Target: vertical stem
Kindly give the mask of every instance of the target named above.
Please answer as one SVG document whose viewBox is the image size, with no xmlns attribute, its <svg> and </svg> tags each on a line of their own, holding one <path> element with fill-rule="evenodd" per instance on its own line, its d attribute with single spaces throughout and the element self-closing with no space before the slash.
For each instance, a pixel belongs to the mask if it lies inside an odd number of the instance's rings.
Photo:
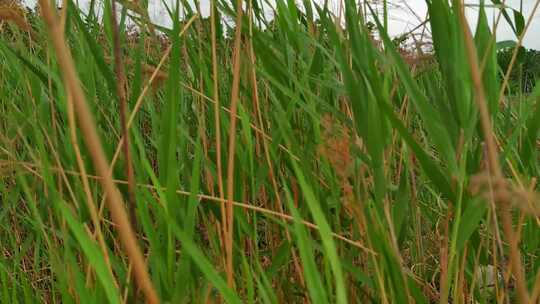
<svg viewBox="0 0 540 304">
<path fill-rule="evenodd" d="M 227 229 L 226 227 L 227 223 L 226 214 L 226 206 L 224 198 L 223 176 L 222 167 L 221 138 L 221 128 L 220 115 L 221 109 L 219 95 L 217 54 L 216 31 L 216 6 L 215 4 L 216 0 L 211 0 L 211 10 L 210 14 L 211 22 L 211 29 L 212 59 L 213 81 L 214 116 L 215 134 L 216 156 L 217 178 L 219 197 L 222 200 L 220 204 L 222 217 L 221 222 L 223 234 L 223 238 L 226 234 Z M 226 244 L 224 241 L 222 245 Z"/>
<path fill-rule="evenodd" d="M 109 167 L 92 113 L 87 103 L 85 95 L 81 86 L 79 80 L 71 54 L 51 6 L 49 0 L 39 0 L 40 9 L 53 45 L 61 72 L 64 86 L 72 94 L 74 109 L 78 119 L 82 134 L 97 173 L 101 176 L 100 182 L 106 196 L 110 211 L 124 249 L 133 267 L 136 281 L 146 297 L 147 303 L 159 303 L 159 299 L 151 281 L 144 258 L 137 243 L 135 235 L 124 207 L 124 203 L 121 195 L 113 180 L 112 176 L 109 171 Z"/>
<path fill-rule="evenodd" d="M 126 116 L 127 110 L 126 81 L 125 73 L 123 65 L 120 42 L 120 37 L 117 18 L 116 4 L 114 0 L 111 0 L 111 4 L 112 10 L 111 17 L 113 45 L 114 61 L 114 65 L 117 82 L 116 86 L 119 104 L 119 111 L 123 141 L 123 149 L 126 165 L 125 172 L 128 183 L 128 205 L 127 207 L 130 212 L 131 221 L 135 227 L 137 227 L 136 214 L 136 210 L 135 181 L 130 149 L 129 133 Z"/>
<path fill-rule="evenodd" d="M 260 106 L 259 94 L 257 81 L 256 68 L 256 59 L 253 47 L 252 34 L 252 28 L 253 24 L 251 19 L 252 13 L 252 0 L 250 0 L 248 11 L 250 23 L 249 24 L 249 43 L 248 48 L 250 64 L 250 78 L 252 86 L 252 94 L 257 116 L 258 127 L 265 133 L 266 128 L 264 123 Z M 262 140 L 265 157 L 269 170 L 270 178 L 276 201 L 276 208 L 280 213 L 284 213 L 283 206 L 279 193 L 279 190 L 271 159 L 269 146 L 268 145 L 268 139 L 263 136 Z M 291 247 L 291 253 L 293 260 L 293 264 L 298 274 L 301 286 L 305 287 L 305 282 L 301 265 L 299 261 L 294 247 Z M 292 239 L 288 229 L 285 229 L 285 236 L 290 243 Z M 306 293 L 306 299 L 309 297 Z"/>
<path fill-rule="evenodd" d="M 465 15 L 462 0 L 455 0 L 465 41 L 468 61 L 471 68 L 471 74 L 475 89 L 476 96 L 475 100 L 479 109 L 481 126 L 484 134 L 484 138 L 487 148 L 487 154 L 490 174 L 496 182 L 502 181 L 504 178 L 503 173 L 498 160 L 498 148 L 495 143 L 492 125 L 488 109 L 480 71 L 476 48 Z M 526 285 L 518 244 L 518 240 L 512 226 L 512 217 L 509 201 L 501 201 L 498 205 L 503 227 L 503 231 L 508 242 L 510 251 L 509 256 L 513 273 L 516 279 L 517 291 L 519 302 L 524 303 L 529 303 L 529 297 Z"/>
<path fill-rule="evenodd" d="M 230 287 L 234 286 L 233 269 L 233 231 L 234 211 L 233 207 L 234 191 L 234 176 L 235 154 L 236 135 L 237 115 L 237 105 L 239 97 L 240 66 L 241 64 L 240 55 L 242 28 L 242 21 L 243 15 L 242 4 L 242 0 L 237 0 L 237 9 L 235 40 L 233 58 L 233 78 L 231 98 L 230 115 L 229 143 L 228 156 L 227 179 L 227 234 L 226 239 L 227 265 L 227 281 Z"/>
</svg>

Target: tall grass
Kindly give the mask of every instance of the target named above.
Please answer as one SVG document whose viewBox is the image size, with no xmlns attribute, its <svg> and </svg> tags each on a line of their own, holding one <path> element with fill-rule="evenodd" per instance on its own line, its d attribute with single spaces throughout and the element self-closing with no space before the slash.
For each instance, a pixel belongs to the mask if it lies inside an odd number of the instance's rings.
<svg viewBox="0 0 540 304">
<path fill-rule="evenodd" d="M 177 2 L 168 8 L 173 27 L 169 29 L 149 22 L 147 2 L 123 2 L 116 14 L 111 1 L 93 1 L 87 14 L 70 1 L 58 12 L 43 0 L 36 15 L 12 6 L 0 10 L 0 303 L 124 303 L 152 302 L 343 303 L 350 302 L 399 303 L 537 303 L 540 299 L 539 174 L 540 84 L 528 95 L 507 90 L 509 71 L 499 68 L 496 53 L 499 46 L 487 19 L 484 1 L 477 7 L 479 24 L 467 24 L 462 1 L 429 0 L 425 35 L 411 48 L 404 48 L 387 35 L 389 2 L 382 0 L 380 16 L 372 3 L 344 0 L 336 14 L 325 5 L 303 0 L 301 9 L 293 1 L 211 1 L 211 17 L 203 17 L 199 3 Z M 532 19 L 494 0 L 497 15 L 495 27 L 504 22 L 510 23 L 520 45 Z M 422 42 L 432 41 L 432 50 L 426 49 Z"/>
</svg>

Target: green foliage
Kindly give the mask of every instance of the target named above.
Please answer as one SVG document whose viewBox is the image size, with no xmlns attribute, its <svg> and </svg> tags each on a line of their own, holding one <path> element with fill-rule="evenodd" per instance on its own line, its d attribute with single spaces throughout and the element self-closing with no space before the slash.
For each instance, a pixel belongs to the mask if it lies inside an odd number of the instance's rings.
<svg viewBox="0 0 540 304">
<path fill-rule="evenodd" d="M 517 56 L 509 78 L 508 92 L 511 94 L 529 94 L 533 92 L 536 82 L 540 77 L 540 51 L 531 49 L 527 49 L 521 46 L 517 51 Z M 505 47 L 498 51 L 497 56 L 498 63 L 503 75 L 508 71 L 513 55 L 516 49 L 513 45 L 509 47 Z"/>
<path fill-rule="evenodd" d="M 244 14 L 240 55 L 240 85 L 235 150 L 229 155 L 230 100 L 233 75 L 234 25 L 230 22 L 216 22 L 216 73 L 213 69 L 211 19 L 198 17 L 189 27 L 187 22 L 200 8 L 183 0 L 169 8 L 173 29 L 158 27 L 125 6 L 120 20 L 131 16 L 139 30 L 132 31 L 121 21 L 122 50 L 128 79 L 129 111 L 133 111 L 140 96 L 142 101 L 129 130 L 136 183 L 137 232 L 153 284 L 164 303 L 240 302 L 255 303 L 346 303 L 443 303 L 473 300 L 483 304 L 503 298 L 514 301 L 514 283 L 497 285 L 498 298 L 475 280 L 475 275 L 489 264 L 506 274 L 508 249 L 489 196 L 492 189 L 481 187 L 479 196 L 470 187 L 486 167 L 485 150 L 464 37 L 456 9 L 445 0 L 428 0 L 429 25 L 432 31 L 433 53 L 402 48 L 403 37 L 391 38 L 386 31 L 388 2 L 380 16 L 371 5 L 345 0 L 340 24 L 328 8 L 306 0 L 302 11 L 291 1 L 280 0 L 271 5 L 265 1 L 250 2 L 253 12 Z M 131 268 L 103 202 L 103 193 L 78 129 L 72 130 L 69 121 L 69 100 L 43 23 L 36 13 L 29 14 L 35 38 L 12 24 L 0 30 L 0 303 L 69 303 L 138 302 L 142 296 L 133 282 Z M 502 77 L 508 68 L 514 45 L 510 42 L 494 43 L 482 0 L 474 40 L 477 55 L 482 65 L 482 81 L 500 151 L 499 161 L 510 184 L 529 186 L 540 173 L 538 158 L 540 52 L 520 49 L 503 102 L 499 104 Z M 110 23 L 100 24 L 97 12 L 109 9 L 105 4 L 94 0 L 86 16 L 71 2 L 66 17 L 66 38 L 107 155 L 112 160 L 121 132 L 110 38 Z M 234 160 L 233 284 L 227 282 L 219 179 L 227 186 L 226 170 L 229 156 Z M 520 248 L 527 280 L 531 289 L 538 272 L 538 220 L 525 211 L 519 215 Z M 217 19 L 234 20 L 237 7 L 226 1 L 215 1 Z M 124 197 L 128 197 L 124 173 L 125 161 L 122 153 L 112 172 Z M 498 7 L 517 34 L 523 31 L 523 15 Z M 96 204 L 103 243 L 98 237 L 87 204 Z M 76 154 L 79 146 L 91 189 L 87 194 Z M 147 83 L 168 47 L 172 51 L 152 84 Z M 215 114 L 215 96 L 219 96 L 220 107 Z M 273 20 L 263 12 L 271 6 Z"/>
</svg>

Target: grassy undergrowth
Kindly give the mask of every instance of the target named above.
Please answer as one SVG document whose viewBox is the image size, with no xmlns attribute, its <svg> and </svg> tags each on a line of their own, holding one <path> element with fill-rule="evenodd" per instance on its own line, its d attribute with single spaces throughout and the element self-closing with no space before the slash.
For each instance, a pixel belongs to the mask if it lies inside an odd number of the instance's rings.
<svg viewBox="0 0 540 304">
<path fill-rule="evenodd" d="M 489 27 L 483 4 L 478 7 L 479 20 L 472 35 L 462 13 L 461 1 L 427 0 L 430 37 L 420 37 L 416 48 L 402 49 L 386 33 L 387 13 L 376 14 L 369 4 L 345 0 L 337 13 L 306 0 L 301 11 L 293 1 L 212 1 L 212 17 L 201 18 L 199 6 L 178 2 L 170 8 L 172 30 L 148 22 L 147 2 L 123 2 L 116 21 L 109 0 L 92 2 L 88 13 L 83 13 L 71 2 L 45 23 L 39 14 L 23 14 L 17 6 L 3 6 L 0 16 L 0 303 L 128 303 L 149 302 L 346 303 L 507 303 L 540 301 L 540 231 L 537 178 L 539 174 L 540 85 L 527 94 L 515 94 L 506 88 L 513 64 L 503 71 L 497 63 L 497 43 Z M 519 38 L 527 31 L 529 18 L 499 4 L 497 22 L 510 22 Z M 420 45 L 432 38 L 432 51 Z M 52 8 L 40 7 L 45 18 Z M 120 148 L 126 134 L 128 150 Z M 272 19 L 263 11 L 272 8 Z M 61 53 L 67 43 L 70 53 Z"/>
</svg>

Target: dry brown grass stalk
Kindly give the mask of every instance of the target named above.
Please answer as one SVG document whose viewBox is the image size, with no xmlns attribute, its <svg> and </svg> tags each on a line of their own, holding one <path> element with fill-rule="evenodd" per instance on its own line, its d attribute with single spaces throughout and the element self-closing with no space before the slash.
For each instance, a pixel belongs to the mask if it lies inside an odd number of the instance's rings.
<svg viewBox="0 0 540 304">
<path fill-rule="evenodd" d="M 499 163 L 498 148 L 495 142 L 495 138 L 482 81 L 482 77 L 477 52 L 467 20 L 465 16 L 463 4 L 461 0 L 455 2 L 459 5 L 458 10 L 461 27 L 464 35 L 468 61 L 470 66 L 471 74 L 475 90 L 476 96 L 475 100 L 479 109 L 480 117 L 480 121 L 486 144 L 489 172 L 491 179 L 499 182 L 504 180 L 503 173 Z M 512 271 L 516 279 L 517 291 L 518 298 L 521 303 L 529 303 L 529 297 L 526 285 L 518 244 L 518 239 L 512 226 L 511 202 L 507 201 L 498 201 L 496 206 L 498 207 L 503 227 L 503 231 L 509 244 L 510 255 L 509 255 Z M 491 199 L 495 202 L 494 198 Z"/>
<path fill-rule="evenodd" d="M 237 12 L 236 27 L 233 58 L 233 76 L 231 98 L 231 105 L 229 137 L 228 161 L 227 174 L 227 186 L 226 225 L 227 229 L 226 240 L 226 259 L 227 281 L 230 288 L 234 287 L 233 256 L 233 234 L 234 208 L 232 203 L 234 199 L 234 178 L 235 156 L 237 113 L 237 106 L 239 98 L 240 69 L 241 63 L 240 55 L 242 38 L 242 27 L 243 15 L 242 0 L 237 0 Z"/>
<path fill-rule="evenodd" d="M 167 49 L 160 62 L 156 67 L 146 64 L 142 64 L 142 72 L 150 75 L 148 82 L 140 96 L 137 100 L 133 110 L 130 115 L 128 122 L 128 129 L 131 125 L 135 116 L 140 108 L 149 88 L 149 87 L 161 85 L 168 77 L 168 72 L 162 70 L 163 63 L 170 53 L 170 49 Z M 222 105 L 219 101 L 219 95 L 215 96 L 212 98 L 188 84 L 180 81 L 180 85 L 195 95 L 206 101 L 211 103 L 214 107 L 218 116 L 220 112 L 215 109 L 220 109 L 227 113 L 231 113 L 230 109 Z M 258 133 L 271 143 L 274 140 L 266 132 L 253 123 L 250 122 L 250 126 L 254 132 Z M 292 153 L 287 147 L 282 144 L 277 145 L 281 150 L 290 155 L 296 160 L 300 160 L 297 156 Z M 113 159 L 113 165 L 119 155 L 123 139 L 122 137 L 120 142 L 116 149 Z M 196 19 L 197 15 L 196 15 L 186 24 L 186 28 Z M 126 57 L 125 63 L 129 65 L 133 64 L 133 61 Z M 219 136 L 220 140 L 219 151 L 221 151 L 221 136 Z M 108 62 L 113 59 L 107 58 Z M 241 116 L 236 115 L 237 119 Z M 220 121 L 219 116 L 216 120 Z M 181 35 L 185 31 L 182 30 Z"/>
<path fill-rule="evenodd" d="M 212 58 L 213 96 L 214 112 L 215 135 L 217 178 L 218 190 L 219 198 L 223 200 L 224 198 L 223 174 L 221 140 L 220 104 L 219 91 L 218 81 L 219 83 L 217 56 L 217 45 L 216 38 L 217 34 L 216 29 L 216 18 L 215 14 L 216 10 L 215 0 L 211 0 L 211 36 Z M 224 216 L 222 216 L 220 223 L 221 227 L 220 228 L 223 233 L 220 235 L 224 235 L 226 231 L 226 220 Z M 226 214 L 226 207 L 224 201 L 220 205 L 222 215 Z M 225 243 L 223 238 L 220 238 L 223 247 Z"/>
<path fill-rule="evenodd" d="M 256 72 L 256 57 L 253 46 L 253 42 L 250 38 L 248 48 L 250 64 L 249 74 L 253 93 L 252 97 L 256 113 L 257 122 L 261 130 L 266 130 L 265 124 L 263 119 L 260 105 L 258 84 Z M 262 139 L 264 154 L 269 170 L 269 177 L 274 191 L 274 195 L 276 202 L 276 208 L 280 213 L 284 213 L 283 206 L 280 195 L 275 173 L 270 154 L 270 150 L 268 144 L 268 139 L 264 137 Z M 291 247 L 291 254 L 295 271 L 296 271 L 301 285 L 305 288 L 305 280 L 303 274 L 304 273 L 302 267 L 295 249 Z M 249 36 L 252 37 L 252 25 L 253 27 L 252 18 L 253 14 L 252 9 L 252 4 L 250 1 L 249 6 L 249 18 L 250 22 L 249 27 Z M 288 241 L 292 243 L 292 238 L 287 228 L 285 230 L 285 235 Z M 305 298 L 308 299 L 308 294 L 306 293 Z"/>
<path fill-rule="evenodd" d="M 113 50 L 114 58 L 114 66 L 117 82 L 116 86 L 119 104 L 119 112 L 122 135 L 124 142 L 123 146 L 124 158 L 126 164 L 125 168 L 125 172 L 128 182 L 128 197 L 129 203 L 127 208 L 130 210 L 130 218 L 135 228 L 137 227 L 136 214 L 135 178 L 134 173 L 130 150 L 130 143 L 126 117 L 128 109 L 127 100 L 127 80 L 125 74 L 123 63 L 122 52 L 120 42 L 120 36 L 118 27 L 117 16 L 116 3 L 111 2 L 112 11 L 110 20 L 112 25 Z"/>
<path fill-rule="evenodd" d="M 105 260 L 106 265 L 114 281 L 115 286 L 118 288 L 119 286 L 115 279 L 110 260 L 106 245 L 101 229 L 101 222 L 97 210 L 96 204 L 93 198 L 87 173 L 79 146 L 77 137 L 75 116 L 71 94 L 68 92 L 67 96 L 68 102 L 67 101 L 68 111 L 68 121 L 70 128 L 70 138 L 72 142 L 76 158 L 77 165 L 80 171 L 80 176 L 83 186 L 83 190 L 86 197 L 86 202 L 94 227 L 93 235 L 98 241 L 101 250 Z"/>
<path fill-rule="evenodd" d="M 113 180 L 92 113 L 89 108 L 75 68 L 71 53 L 67 46 L 62 30 L 49 1 L 45 0 L 39 0 L 40 9 L 48 30 L 62 74 L 64 85 L 73 97 L 73 105 L 84 140 L 98 175 L 104 177 L 100 181 L 106 196 L 110 211 L 120 237 L 121 242 L 132 264 L 137 284 L 146 296 L 146 300 L 150 303 L 159 303 L 159 299 L 148 274 L 146 263 L 138 245 L 136 238 L 124 206 L 124 201 L 116 185 Z"/>
<path fill-rule="evenodd" d="M 295 218 L 288 214 L 257 206 L 252 202 L 243 202 L 233 201 L 232 204 L 237 207 L 256 212 L 277 217 L 291 222 L 295 220 Z M 0 160 L 0 169 L 7 168 L 10 170 L 15 170 L 15 167 L 22 167 L 29 172 L 34 175 L 42 178 L 35 169 L 41 166 L 27 162 L 13 161 L 4 161 Z M 360 249 L 372 255 L 377 256 L 375 252 L 358 241 L 353 240 L 341 234 L 331 232 L 333 237 Z M 201 200 L 205 200 L 222 204 L 227 203 L 227 199 L 217 197 L 212 195 L 202 194 L 196 194 L 196 197 Z M 59 171 L 66 175 L 81 176 L 80 172 L 53 167 L 49 167 L 50 170 Z M 307 227 L 314 230 L 319 230 L 319 228 L 316 224 L 302 219 L 300 222 Z M 158 187 L 148 184 L 136 183 L 137 187 L 140 187 L 153 190 L 158 190 Z M 176 190 L 176 194 L 189 196 L 193 194 L 190 191 Z M 87 174 L 87 178 L 99 181 L 104 178 L 100 176 Z M 127 181 L 119 179 L 113 179 L 113 183 L 126 185 Z M 160 187 L 159 190 L 164 191 L 168 189 L 164 187 Z"/>
<path fill-rule="evenodd" d="M 134 107 L 129 116 L 127 123 L 127 128 L 129 129 L 133 122 L 141 106 L 148 91 L 153 84 L 158 78 L 162 68 L 165 62 L 169 56 L 172 49 L 172 45 L 167 48 L 158 64 L 154 69 L 152 66 L 153 71 L 149 79 L 136 101 Z M 111 162 L 111 168 L 114 167 L 121 150 L 125 138 L 121 137 L 115 150 L 115 152 Z M 181 37 L 185 32 L 198 17 L 198 15 L 194 15 L 186 24 L 179 34 Z"/>
</svg>

